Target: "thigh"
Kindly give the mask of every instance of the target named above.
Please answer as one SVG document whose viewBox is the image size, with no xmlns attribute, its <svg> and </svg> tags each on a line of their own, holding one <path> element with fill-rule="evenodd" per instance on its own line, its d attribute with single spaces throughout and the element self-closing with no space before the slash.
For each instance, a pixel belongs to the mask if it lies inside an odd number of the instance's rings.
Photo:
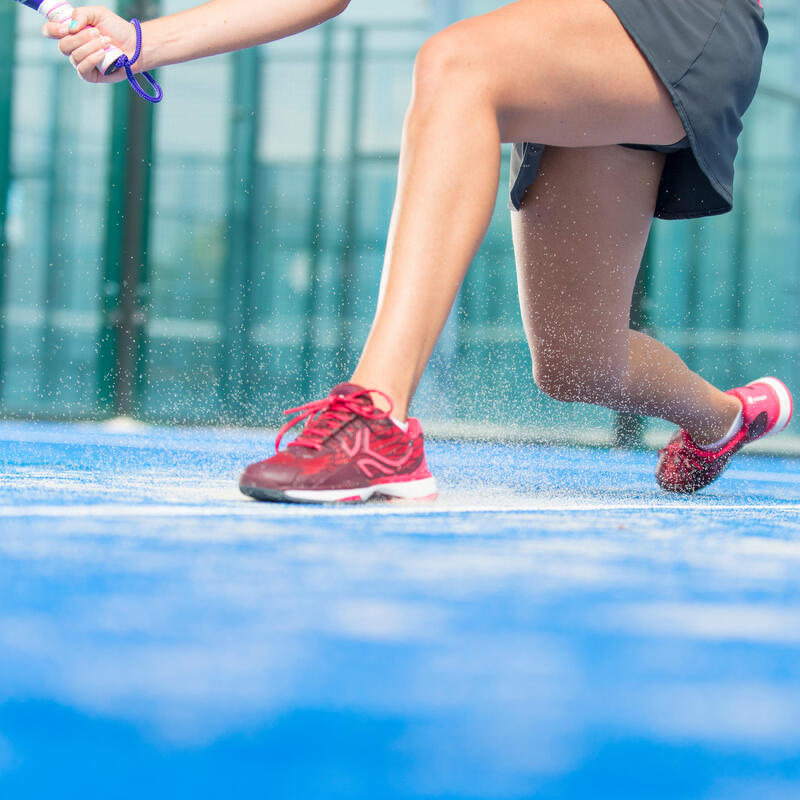
<svg viewBox="0 0 800 800">
<path fill-rule="evenodd" d="M 686 135 L 669 94 L 612 10 L 603 0 L 519 0 L 485 15 L 460 22 L 438 35 L 447 41 L 446 51 L 461 59 L 462 73 L 480 77 L 481 87 L 496 109 L 503 142 L 532 141 L 569 147 L 580 147 L 629 142 L 652 144 L 673 144 Z"/>
<path fill-rule="evenodd" d="M 614 145 L 592 148 L 546 148 L 536 183 L 530 188 L 520 211 L 511 214 L 522 318 L 531 347 L 540 360 L 549 353 L 558 358 L 591 358 L 617 370 L 625 367 L 627 362 L 631 298 L 652 220 L 664 156 L 651 151 L 631 150 Z"/>
</svg>

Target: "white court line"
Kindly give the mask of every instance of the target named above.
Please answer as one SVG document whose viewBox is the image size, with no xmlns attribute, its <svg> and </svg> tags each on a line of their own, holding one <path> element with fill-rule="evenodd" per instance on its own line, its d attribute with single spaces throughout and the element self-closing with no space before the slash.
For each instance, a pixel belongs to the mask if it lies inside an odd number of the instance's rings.
<svg viewBox="0 0 800 800">
<path fill-rule="evenodd" d="M 439 516 L 469 514 L 571 513 L 684 511 L 699 512 L 785 512 L 800 513 L 800 504 L 786 505 L 751 504 L 697 505 L 670 503 L 654 505 L 650 503 L 614 503 L 572 504 L 558 503 L 537 505 L 481 506 L 432 506 L 415 507 L 402 504 L 391 504 L 384 506 L 312 506 L 281 504 L 252 503 L 246 501 L 238 505 L 224 506 L 146 505 L 132 506 L 111 504 L 39 505 L 0 506 L 0 518 L 114 518 L 119 519 L 173 517 L 240 517 L 269 519 L 347 515 L 370 516 Z"/>
<path fill-rule="evenodd" d="M 0 444 L 40 444 L 81 446 L 97 448 L 116 446 L 134 450 L 169 450 L 196 453 L 213 454 L 215 448 L 229 447 L 233 444 L 270 450 L 278 430 L 268 429 L 219 427 L 215 428 L 192 427 L 180 428 L 175 432 L 166 426 L 152 426 L 141 422 L 142 428 L 116 430 L 107 423 L 71 423 L 70 429 L 40 430 L 25 428 L 22 422 L 5 421 L 0 424 Z M 569 449 L 572 444 L 581 447 L 598 445 L 602 448 L 612 449 L 610 440 L 602 438 L 603 434 L 593 429 L 587 437 L 580 439 L 562 436 L 562 431 L 557 431 L 554 441 L 548 443 L 545 431 L 534 429 L 534 441 L 524 439 L 517 443 L 502 426 L 449 426 L 435 423 L 427 427 L 434 432 L 429 437 L 435 444 L 439 433 L 447 441 L 460 434 L 465 444 L 471 443 L 470 434 L 480 444 L 505 446 L 520 443 L 535 448 Z M 729 473 L 730 477 L 761 482 L 800 483 L 800 471 L 771 474 L 737 468 Z M 800 437 L 791 437 L 792 444 L 784 449 L 768 447 L 759 450 L 760 443 L 755 444 L 754 449 L 745 451 L 745 456 L 772 456 L 787 457 L 800 453 Z M 655 439 L 648 443 L 653 451 L 664 443 Z M 787 437 L 784 433 L 779 441 L 787 442 Z M 563 463 L 559 468 L 570 469 L 569 465 Z M 194 432 L 199 438 L 190 438 Z"/>
</svg>

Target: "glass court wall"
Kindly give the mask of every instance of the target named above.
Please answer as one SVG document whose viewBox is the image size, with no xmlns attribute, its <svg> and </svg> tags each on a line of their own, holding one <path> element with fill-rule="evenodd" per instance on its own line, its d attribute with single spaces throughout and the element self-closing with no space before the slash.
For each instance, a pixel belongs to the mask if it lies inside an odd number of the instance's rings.
<svg viewBox="0 0 800 800">
<path fill-rule="evenodd" d="M 278 424 L 281 410 L 321 395 L 352 369 L 371 321 L 394 190 L 400 136 L 415 52 L 431 32 L 455 19 L 501 5 L 453 0 L 391 4 L 376 0 L 354 0 L 346 13 L 332 24 L 260 49 L 161 70 L 167 100 L 154 110 L 146 107 L 125 88 L 83 85 L 51 43 L 41 40 L 37 16 L 10 4 L 0 12 L 0 36 L 15 44 L 0 53 L 0 183 L 3 271 L 0 364 L 2 414 L 56 418 L 104 418 L 122 413 L 155 422 Z M 800 276 L 800 11 L 793 0 L 771 0 L 766 12 L 772 35 L 761 88 L 746 121 L 737 173 L 736 210 L 724 218 L 655 225 L 644 265 L 635 322 L 664 339 L 713 382 L 728 386 L 773 372 L 800 389 L 798 308 Z M 601 438 L 611 436 L 618 422 L 611 413 L 584 406 L 560 406 L 535 390 L 518 310 L 506 197 L 507 163 L 490 233 L 473 265 L 416 400 L 415 413 L 446 430 Z M 145 17 L 182 7 L 168 1 L 159 8 L 131 6 L 122 10 Z"/>
</svg>

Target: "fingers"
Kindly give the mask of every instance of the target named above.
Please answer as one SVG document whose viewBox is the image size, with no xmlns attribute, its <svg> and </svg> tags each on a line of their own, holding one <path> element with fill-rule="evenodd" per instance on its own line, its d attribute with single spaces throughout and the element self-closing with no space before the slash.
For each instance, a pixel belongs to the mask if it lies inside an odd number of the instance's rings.
<svg viewBox="0 0 800 800">
<path fill-rule="evenodd" d="M 46 22 L 42 28 L 42 33 L 45 37 L 53 39 L 62 39 L 67 36 L 74 35 L 88 27 L 98 25 L 109 12 L 105 8 L 98 6 L 84 7 L 74 9 L 71 20 L 60 22 Z"/>
<path fill-rule="evenodd" d="M 71 20 L 60 22 L 46 22 L 42 28 L 42 33 L 45 37 L 53 39 L 61 39 L 68 36 L 73 35 L 84 29 L 89 24 L 85 10 L 80 9 L 73 12 L 73 16 Z"/>
<path fill-rule="evenodd" d="M 77 71 L 82 79 L 89 82 L 96 82 L 99 74 L 97 69 L 101 64 L 105 54 L 102 49 L 87 56 L 79 62 L 76 66 Z"/>
<path fill-rule="evenodd" d="M 46 38 L 55 39 L 60 39 L 69 34 L 70 33 L 69 28 L 71 24 L 73 27 L 73 31 L 78 32 L 78 26 L 76 21 L 74 20 L 65 23 L 45 22 L 42 28 L 42 33 Z"/>
<path fill-rule="evenodd" d="M 72 36 L 65 36 L 58 44 L 58 48 L 62 54 L 68 57 L 90 45 L 91 49 L 84 52 L 93 52 L 100 46 L 104 46 L 110 41 L 108 36 L 103 36 L 97 28 L 88 28 Z"/>
<path fill-rule="evenodd" d="M 63 55 L 67 56 L 82 78 L 90 82 L 96 82 L 98 76 L 95 70 L 103 61 L 105 54 L 105 49 L 110 43 L 110 38 L 101 34 L 97 28 L 87 27 L 75 34 L 70 34 L 59 40 L 59 49 Z"/>
<path fill-rule="evenodd" d="M 104 52 L 104 48 L 108 45 L 110 40 L 106 37 L 98 35 L 90 35 L 89 40 L 69 52 L 64 54 L 69 56 L 70 62 L 81 72 L 80 68 L 83 62 L 87 59 L 96 56 L 99 52 L 101 60 Z M 92 34 L 97 33 L 96 29 L 90 29 Z M 76 39 L 79 37 L 71 37 L 70 38 Z"/>
<path fill-rule="evenodd" d="M 89 26 L 96 25 L 99 20 L 94 17 L 94 14 L 90 19 L 89 9 L 83 8 L 73 9 L 72 22 L 62 26 L 62 32 L 66 27 L 68 32 L 73 34 Z"/>
<path fill-rule="evenodd" d="M 41 30 L 46 37 L 57 40 L 60 52 L 69 59 L 80 75 L 89 82 L 115 82 L 123 77 L 112 75 L 104 78 L 95 68 L 102 64 L 105 57 L 104 49 L 111 44 L 113 38 L 115 43 L 129 41 L 131 25 L 103 6 L 90 6 L 75 9 L 72 18 L 60 23 L 46 23 Z"/>
<path fill-rule="evenodd" d="M 65 37 L 60 40 L 58 46 L 61 53 L 66 56 L 69 57 L 76 51 L 84 47 L 88 44 L 96 44 L 101 39 L 101 35 L 98 29 L 94 28 L 88 28 L 74 35 L 70 35 Z"/>
</svg>

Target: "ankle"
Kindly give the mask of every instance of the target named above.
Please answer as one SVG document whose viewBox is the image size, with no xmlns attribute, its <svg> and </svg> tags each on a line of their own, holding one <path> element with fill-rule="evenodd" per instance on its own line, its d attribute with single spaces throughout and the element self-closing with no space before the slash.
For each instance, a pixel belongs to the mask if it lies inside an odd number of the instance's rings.
<svg viewBox="0 0 800 800">
<path fill-rule="evenodd" d="M 735 397 L 728 395 L 726 406 L 714 419 L 703 420 L 698 426 L 686 426 L 687 432 L 695 444 L 702 449 L 715 450 L 719 449 L 733 440 L 743 425 L 742 403 Z"/>
<path fill-rule="evenodd" d="M 409 401 L 400 402 L 401 393 L 385 388 L 381 384 L 368 379 L 360 378 L 357 373 L 351 378 L 351 382 L 366 389 L 371 392 L 370 396 L 375 407 L 385 412 L 389 413 L 392 419 L 402 422 L 406 421 L 408 417 Z"/>
</svg>

